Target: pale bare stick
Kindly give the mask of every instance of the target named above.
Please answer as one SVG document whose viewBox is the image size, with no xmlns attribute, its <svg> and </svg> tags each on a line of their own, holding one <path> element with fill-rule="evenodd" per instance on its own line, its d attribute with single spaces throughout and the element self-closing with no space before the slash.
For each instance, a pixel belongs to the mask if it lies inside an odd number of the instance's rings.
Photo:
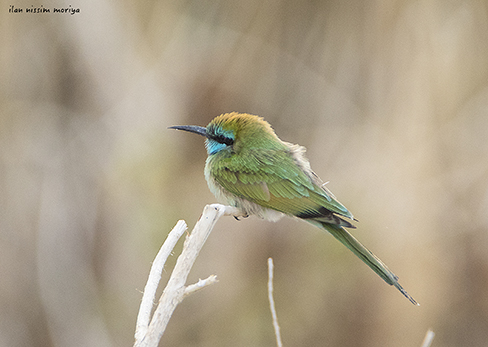
<svg viewBox="0 0 488 347">
<path fill-rule="evenodd" d="M 422 343 L 421 347 L 430 347 L 435 336 L 435 334 L 430 328 L 427 332 L 425 337 Z"/>
<path fill-rule="evenodd" d="M 212 275 L 207 278 L 203 280 L 201 278 L 197 283 L 190 285 L 188 285 L 185 289 L 184 295 L 185 297 L 205 287 L 215 283 L 218 282 L 216 275 Z"/>
<path fill-rule="evenodd" d="M 273 294 L 273 269 L 274 267 L 272 258 L 268 258 L 268 296 L 270 304 L 270 308 L 272 316 L 273 323 L 277 344 L 278 347 L 282 347 L 282 344 L 280 332 L 280 328 L 278 323 Z"/>
<path fill-rule="evenodd" d="M 181 236 L 187 228 L 185 221 L 180 220 L 170 232 L 155 258 L 151 267 L 150 273 L 145 287 L 138 315 L 136 324 L 135 341 L 142 340 L 146 333 L 148 328 L 155 298 L 156 293 L 164 266 L 167 259 Z"/>
<path fill-rule="evenodd" d="M 217 282 L 216 277 L 212 276 L 195 284 L 186 287 L 185 283 L 191 269 L 200 251 L 218 219 L 224 215 L 242 216 L 238 209 L 228 206 L 217 204 L 205 206 L 203 213 L 190 235 L 186 237 L 182 252 L 178 258 L 174 269 L 160 299 L 149 325 L 146 329 L 142 328 L 145 334 L 137 333 L 134 347 L 157 347 L 159 342 L 176 307 L 186 296 L 213 283 Z"/>
</svg>

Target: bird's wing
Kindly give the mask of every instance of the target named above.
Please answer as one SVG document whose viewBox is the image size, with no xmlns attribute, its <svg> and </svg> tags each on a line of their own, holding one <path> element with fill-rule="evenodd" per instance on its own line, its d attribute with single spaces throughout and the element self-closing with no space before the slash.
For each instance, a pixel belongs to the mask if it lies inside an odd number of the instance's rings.
<svg viewBox="0 0 488 347">
<path fill-rule="evenodd" d="M 311 173 L 305 172 L 295 161 L 291 153 L 285 150 L 260 150 L 250 150 L 243 155 L 223 158 L 212 165 L 211 175 L 224 189 L 237 196 L 263 206 L 300 218 L 349 227 L 354 226 L 336 215 L 352 218 L 351 214 L 328 190 L 324 189 L 317 178 Z"/>
</svg>

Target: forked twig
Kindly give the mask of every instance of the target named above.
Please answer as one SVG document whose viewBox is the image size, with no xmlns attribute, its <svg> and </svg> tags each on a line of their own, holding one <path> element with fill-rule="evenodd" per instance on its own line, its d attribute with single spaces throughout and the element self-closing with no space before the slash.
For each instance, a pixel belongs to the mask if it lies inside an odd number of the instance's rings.
<svg viewBox="0 0 488 347">
<path fill-rule="evenodd" d="M 186 238 L 182 252 L 178 258 L 174 269 L 150 321 L 150 316 L 157 288 L 165 261 L 178 240 L 186 229 L 185 221 L 179 221 L 166 240 L 153 263 L 145 289 L 136 325 L 135 342 L 134 347 L 157 347 L 169 321 L 177 305 L 188 295 L 216 282 L 216 276 L 213 275 L 192 285 L 185 286 L 188 275 L 200 251 L 218 219 L 224 215 L 240 216 L 240 212 L 235 208 L 218 204 L 205 206 L 203 213 L 193 230 Z"/>
</svg>

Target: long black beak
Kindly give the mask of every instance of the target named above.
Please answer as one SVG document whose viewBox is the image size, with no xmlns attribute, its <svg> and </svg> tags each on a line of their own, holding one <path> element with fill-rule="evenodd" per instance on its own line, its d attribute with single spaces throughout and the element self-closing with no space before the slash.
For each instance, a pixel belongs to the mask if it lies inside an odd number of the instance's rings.
<svg viewBox="0 0 488 347">
<path fill-rule="evenodd" d="M 184 126 L 186 125 L 182 126 L 174 126 L 168 127 L 168 129 L 172 129 L 181 130 L 194 133 L 207 137 L 206 129 L 205 127 L 190 125 Z"/>
</svg>

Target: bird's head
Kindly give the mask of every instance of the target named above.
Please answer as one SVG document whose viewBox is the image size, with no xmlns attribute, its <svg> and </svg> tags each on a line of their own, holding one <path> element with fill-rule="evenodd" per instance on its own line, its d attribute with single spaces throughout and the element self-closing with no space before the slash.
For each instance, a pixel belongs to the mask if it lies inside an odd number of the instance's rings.
<svg viewBox="0 0 488 347">
<path fill-rule="evenodd" d="M 211 155 L 224 151 L 231 153 L 239 153 L 242 149 L 257 148 L 272 148 L 278 145 L 282 147 L 282 143 L 276 135 L 268 122 L 265 121 L 260 117 L 253 115 L 234 112 L 220 115 L 212 120 L 206 127 L 196 126 L 173 126 L 168 128 L 182 130 L 195 133 L 206 137 L 206 146 L 208 154 Z"/>
</svg>

